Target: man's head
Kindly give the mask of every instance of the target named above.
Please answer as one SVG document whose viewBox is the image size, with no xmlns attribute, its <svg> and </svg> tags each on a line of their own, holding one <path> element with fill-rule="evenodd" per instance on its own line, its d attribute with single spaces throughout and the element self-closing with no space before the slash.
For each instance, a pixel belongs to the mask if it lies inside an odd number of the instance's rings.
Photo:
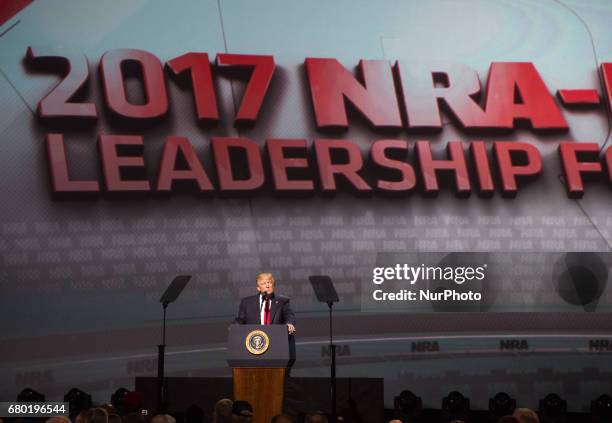
<svg viewBox="0 0 612 423">
<path fill-rule="evenodd" d="M 102 408 L 106 410 L 109 415 L 112 414 L 118 414 L 118 412 L 112 404 L 103 404 L 98 408 Z"/>
<path fill-rule="evenodd" d="M 322 412 L 318 411 L 314 411 L 306 414 L 304 421 L 306 423 L 328 423 L 328 421 L 327 416 Z"/>
<path fill-rule="evenodd" d="M 122 423 L 122 419 L 119 414 L 116 414 L 112 413 L 114 414 L 109 414 L 108 421 L 110 423 Z"/>
<path fill-rule="evenodd" d="M 251 404 L 247 401 L 242 400 L 238 400 L 233 402 L 232 409 L 232 421 L 239 423 L 249 423 L 252 421 L 253 411 Z"/>
<path fill-rule="evenodd" d="M 257 289 L 259 293 L 265 292 L 271 295 L 274 291 L 275 284 L 273 276 L 271 273 L 263 272 L 257 275 L 256 282 Z"/>
<path fill-rule="evenodd" d="M 293 423 L 293 419 L 289 416 L 285 414 L 278 414 L 280 415 L 276 415 L 272 418 L 271 423 Z"/>
<path fill-rule="evenodd" d="M 84 409 L 79 412 L 74 421 L 76 422 L 74 423 L 87 423 L 88 420 L 90 415 L 91 415 L 91 409 Z"/>
<path fill-rule="evenodd" d="M 185 423 L 200 423 L 204 420 L 205 414 L 203 410 L 198 406 L 192 403 L 187 409 L 185 413 L 185 420 L 184 418 Z"/>
<path fill-rule="evenodd" d="M 152 418 L 151 423 L 176 423 L 176 420 L 171 416 L 167 414 L 159 414 L 157 415 Z"/>
<path fill-rule="evenodd" d="M 87 420 L 88 423 L 108 423 L 108 413 L 105 409 L 101 408 L 96 408 L 91 410 L 91 413 Z"/>
<path fill-rule="evenodd" d="M 539 423 L 539 418 L 536 412 L 528 408 L 518 408 L 513 412 L 513 416 L 517 418 L 521 423 Z"/>
<path fill-rule="evenodd" d="M 146 419 L 141 413 L 137 413 L 133 412 L 135 413 L 130 413 L 126 414 L 123 418 L 123 423 L 146 423 Z"/>
<path fill-rule="evenodd" d="M 233 401 L 226 398 L 218 400 L 214 407 L 213 418 L 213 423 L 227 423 L 231 422 Z"/>
</svg>

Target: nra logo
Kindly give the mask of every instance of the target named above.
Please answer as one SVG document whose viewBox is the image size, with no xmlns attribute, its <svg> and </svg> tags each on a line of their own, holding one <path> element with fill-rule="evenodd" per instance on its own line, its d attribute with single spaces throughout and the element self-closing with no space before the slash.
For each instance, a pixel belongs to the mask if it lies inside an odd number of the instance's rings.
<svg viewBox="0 0 612 423">
<path fill-rule="evenodd" d="M 336 355 L 339 356 L 351 356 L 351 352 L 350 347 L 349 345 L 337 345 L 336 348 Z M 331 357 L 331 350 L 329 346 L 322 346 L 321 351 L 321 357 Z"/>
<path fill-rule="evenodd" d="M 438 352 L 441 350 L 437 341 L 422 341 L 420 342 L 412 342 L 412 352 Z"/>
<path fill-rule="evenodd" d="M 604 339 L 591 339 L 593 340 L 589 340 L 589 351 L 594 351 L 598 352 L 607 351 L 612 351 L 612 340 Z"/>
<path fill-rule="evenodd" d="M 500 345 L 499 347 L 500 351 L 525 351 L 529 350 L 529 348 L 527 340 L 522 340 L 511 339 L 507 340 L 500 340 Z"/>
</svg>

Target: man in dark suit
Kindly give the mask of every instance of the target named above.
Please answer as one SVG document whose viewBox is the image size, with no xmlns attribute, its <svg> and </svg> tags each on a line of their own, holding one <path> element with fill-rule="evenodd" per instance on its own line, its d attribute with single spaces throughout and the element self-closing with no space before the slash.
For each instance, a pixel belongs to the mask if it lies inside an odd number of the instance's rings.
<svg viewBox="0 0 612 423">
<path fill-rule="evenodd" d="M 259 273 L 256 279 L 256 287 L 259 294 L 243 298 L 240 303 L 237 317 L 235 319 L 235 323 L 242 324 L 286 324 L 290 335 L 295 334 L 295 316 L 289 305 L 290 299 L 287 297 L 275 294 L 275 283 L 272 273 Z"/>
</svg>

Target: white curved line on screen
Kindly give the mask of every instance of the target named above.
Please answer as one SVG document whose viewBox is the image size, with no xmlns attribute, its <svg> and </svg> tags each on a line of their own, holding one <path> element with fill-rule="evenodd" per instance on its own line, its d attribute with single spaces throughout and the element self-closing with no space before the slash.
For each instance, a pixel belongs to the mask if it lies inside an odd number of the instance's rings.
<svg viewBox="0 0 612 423">
<path fill-rule="evenodd" d="M 423 336 L 389 337 L 367 338 L 357 338 L 335 339 L 333 343 L 360 343 L 394 341 L 411 341 L 434 340 L 467 339 L 513 338 L 520 338 L 524 339 L 537 338 L 591 338 L 605 336 L 611 336 L 612 334 L 608 333 L 596 333 L 594 334 L 502 334 L 458 335 Z M 67 362 L 48 363 L 56 366 L 82 364 L 121 360 L 128 360 L 158 357 L 154 352 L 145 354 L 125 355 L 95 359 L 75 360 Z M 200 353 L 205 353 L 227 351 L 227 347 L 213 347 L 211 348 L 203 348 L 166 352 L 166 356 L 170 356 Z M 329 344 L 329 339 L 316 341 L 306 341 L 296 342 L 297 345 L 325 345 Z M 28 369 L 34 367 L 32 365 L 15 368 L 18 369 Z"/>
</svg>

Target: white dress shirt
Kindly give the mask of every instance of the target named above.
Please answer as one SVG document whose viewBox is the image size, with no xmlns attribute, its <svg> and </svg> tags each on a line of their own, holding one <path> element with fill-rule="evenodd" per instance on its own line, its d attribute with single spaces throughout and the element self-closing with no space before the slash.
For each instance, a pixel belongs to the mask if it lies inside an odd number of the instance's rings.
<svg viewBox="0 0 612 423">
<path fill-rule="evenodd" d="M 266 304 L 262 305 L 263 301 L 263 297 L 260 293 L 259 297 L 260 313 L 260 321 L 261 325 L 264 325 L 265 323 L 265 305 Z M 271 308 L 271 303 L 269 303 L 269 307 Z M 271 301 L 269 298 L 267 301 Z"/>
</svg>

